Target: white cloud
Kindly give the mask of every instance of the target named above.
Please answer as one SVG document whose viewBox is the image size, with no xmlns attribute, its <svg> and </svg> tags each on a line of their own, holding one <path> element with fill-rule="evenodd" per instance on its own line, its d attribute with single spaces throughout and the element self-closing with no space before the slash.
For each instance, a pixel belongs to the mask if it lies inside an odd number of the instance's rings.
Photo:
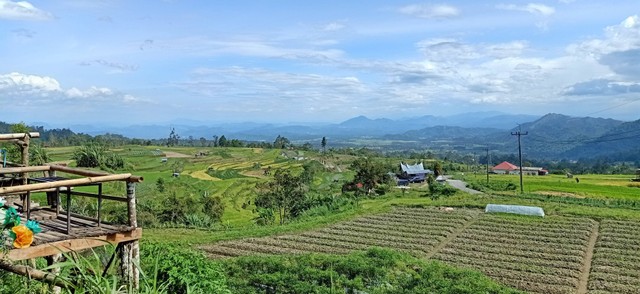
<svg viewBox="0 0 640 294">
<path fill-rule="evenodd" d="M 31 75 L 18 73 L 13 73 L 0 75 L 0 97 L 17 101 L 21 104 L 28 104 L 38 102 L 55 102 L 76 101 L 114 103 L 139 101 L 140 99 L 128 94 L 124 94 L 105 87 L 100 87 L 92 86 L 85 90 L 78 89 L 76 86 L 65 90 L 56 79 L 46 76 Z"/>
<path fill-rule="evenodd" d="M 501 4 L 496 6 L 496 8 L 506 10 L 522 11 L 530 13 L 535 15 L 548 16 L 555 14 L 555 8 L 547 5 L 536 3 L 530 3 L 526 5 L 505 4 Z"/>
<path fill-rule="evenodd" d="M 49 20 L 53 18 L 53 15 L 50 13 L 37 8 L 27 1 L 23 1 L 15 2 L 7 0 L 0 0 L 0 19 L 21 20 L 29 20 L 36 21 Z"/>
<path fill-rule="evenodd" d="M 399 8 L 399 12 L 409 15 L 421 18 L 433 19 L 434 18 L 448 18 L 455 17 L 460 15 L 459 9 L 453 6 L 445 4 L 436 5 L 422 4 L 412 4 Z"/>
<path fill-rule="evenodd" d="M 578 54 L 597 57 L 606 54 L 614 52 L 623 51 L 640 48 L 640 18 L 636 15 L 627 17 L 622 23 L 605 28 L 603 38 L 595 38 L 584 41 L 580 43 L 568 46 L 567 51 L 571 54 Z"/>
<path fill-rule="evenodd" d="M 341 30 L 345 28 L 346 27 L 343 23 L 337 22 L 333 22 L 326 24 L 322 29 L 323 31 L 332 32 Z"/>
</svg>

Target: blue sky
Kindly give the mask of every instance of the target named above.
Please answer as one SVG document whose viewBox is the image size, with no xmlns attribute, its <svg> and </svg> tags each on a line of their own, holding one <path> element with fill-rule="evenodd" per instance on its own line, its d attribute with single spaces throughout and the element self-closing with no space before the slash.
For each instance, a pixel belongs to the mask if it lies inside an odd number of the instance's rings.
<svg viewBox="0 0 640 294">
<path fill-rule="evenodd" d="M 428 115 L 444 115 L 482 111 L 535 114 L 554 112 L 578 116 L 596 116 L 630 120 L 640 119 L 640 1 L 599 1 L 577 0 L 543 1 L 248 1 L 134 1 L 100 0 L 16 1 L 0 0 L 0 106 L 3 110 L 0 121 L 46 122 L 53 125 L 78 124 L 143 124 L 192 120 L 206 122 L 337 122 L 360 115 L 394 118 Z"/>
</svg>

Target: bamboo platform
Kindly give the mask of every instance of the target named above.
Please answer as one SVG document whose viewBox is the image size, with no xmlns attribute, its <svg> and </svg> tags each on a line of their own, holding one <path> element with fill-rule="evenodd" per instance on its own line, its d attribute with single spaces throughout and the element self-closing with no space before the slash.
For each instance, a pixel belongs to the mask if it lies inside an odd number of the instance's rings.
<svg viewBox="0 0 640 294">
<path fill-rule="evenodd" d="M 142 229 L 123 225 L 110 224 L 102 222 L 99 224 L 94 220 L 89 220 L 77 214 L 72 214 L 70 221 L 70 232 L 67 233 L 67 218 L 66 213 L 57 215 L 55 210 L 48 208 L 31 211 L 31 220 L 38 221 L 42 230 L 39 234 L 34 235 L 34 241 L 29 248 L 19 249 L 11 249 L 5 256 L 12 260 L 21 260 L 47 256 L 106 245 L 109 243 L 113 245 L 123 242 L 131 241 L 140 239 L 142 233 Z M 26 218 L 21 218 L 22 223 L 26 223 Z M 5 257 L 0 253 L 0 258 Z"/>
<path fill-rule="evenodd" d="M 142 235 L 142 228 L 137 226 L 135 184 L 144 181 L 142 177 L 134 176 L 128 173 L 118 174 L 110 174 L 98 171 L 86 170 L 51 164 L 39 166 L 29 166 L 29 152 L 30 139 L 39 137 L 39 133 L 16 133 L 14 134 L 0 134 L 0 141 L 8 141 L 16 143 L 21 150 L 22 164 L 6 163 L 7 167 L 0 167 L 0 196 L 5 198 L 11 206 L 21 213 L 21 223 L 25 224 L 30 220 L 38 222 L 41 229 L 41 233 L 35 234 L 30 246 L 26 248 L 13 248 L 13 244 L 7 244 L 8 251 L 0 252 L 0 269 L 23 275 L 61 287 L 74 287 L 55 277 L 60 268 L 51 266 L 49 273 L 31 267 L 12 263 L 16 261 L 45 257 L 49 266 L 59 262 L 63 253 L 80 251 L 109 244 L 117 246 L 116 251 L 120 261 L 120 274 L 134 289 L 139 287 L 139 270 L 136 265 L 139 261 L 139 246 L 138 241 Z M 113 224 L 104 222 L 102 214 L 103 201 L 123 202 L 127 216 L 126 225 Z M 90 216 L 73 213 L 72 199 L 78 197 L 96 200 L 96 214 Z M 125 196 L 104 195 L 103 190 L 103 183 L 118 181 L 126 183 Z M 31 196 L 35 193 L 46 193 L 46 203 L 33 202 Z M 97 192 L 75 191 L 74 187 L 87 187 L 94 186 Z M 30 174 L 42 172 L 42 177 L 30 177 Z M 105 273 L 113 260 L 115 253 L 105 268 Z"/>
</svg>

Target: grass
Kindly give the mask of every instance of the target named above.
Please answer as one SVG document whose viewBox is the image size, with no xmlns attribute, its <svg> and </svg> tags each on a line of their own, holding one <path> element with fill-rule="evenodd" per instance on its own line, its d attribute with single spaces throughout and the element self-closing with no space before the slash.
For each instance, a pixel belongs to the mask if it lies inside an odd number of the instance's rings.
<svg viewBox="0 0 640 294">
<path fill-rule="evenodd" d="M 532 193 L 555 196 L 571 196 L 583 198 L 612 199 L 640 200 L 640 189 L 638 183 L 631 182 L 632 175 L 599 175 L 590 174 L 586 175 L 574 175 L 574 178 L 570 179 L 565 176 L 558 175 L 536 176 L 527 176 L 523 177 L 523 183 L 525 193 Z M 519 175 L 490 175 L 490 181 L 495 182 L 511 182 L 519 186 Z M 473 181 L 485 181 L 484 176 L 467 176 L 466 180 Z M 515 195 L 519 193 L 519 189 L 511 194 Z M 577 177 L 580 183 L 576 182 Z"/>
</svg>

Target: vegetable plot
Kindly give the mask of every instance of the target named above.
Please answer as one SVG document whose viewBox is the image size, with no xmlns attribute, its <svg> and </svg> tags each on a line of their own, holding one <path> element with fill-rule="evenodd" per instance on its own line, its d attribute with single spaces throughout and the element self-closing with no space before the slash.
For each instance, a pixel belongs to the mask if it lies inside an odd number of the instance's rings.
<svg viewBox="0 0 640 294">
<path fill-rule="evenodd" d="M 534 219 L 527 217 L 511 217 L 492 215 L 484 215 L 460 234 L 433 257 L 452 265 L 477 269 L 505 284 L 533 293 L 576 293 L 579 284 L 589 239 L 595 224 L 594 220 L 579 218 L 566 218 Z"/>
<path fill-rule="evenodd" d="M 296 235 L 287 235 L 272 237 L 256 238 L 221 242 L 217 244 L 201 247 L 214 257 L 251 255 L 252 254 L 295 254 L 313 252 L 344 254 L 356 250 L 365 250 L 371 247 L 383 247 L 392 248 L 418 256 L 422 256 L 429 252 L 450 235 L 477 215 L 478 211 L 466 210 L 444 211 L 436 209 L 406 208 L 396 208 L 392 212 L 364 217 L 349 221 L 336 224 L 322 229 L 306 232 Z"/>
<path fill-rule="evenodd" d="M 588 287 L 590 293 L 640 293 L 640 222 L 609 220 L 605 220 L 601 222 L 598 240 L 597 241 L 591 268 Z"/>
</svg>

